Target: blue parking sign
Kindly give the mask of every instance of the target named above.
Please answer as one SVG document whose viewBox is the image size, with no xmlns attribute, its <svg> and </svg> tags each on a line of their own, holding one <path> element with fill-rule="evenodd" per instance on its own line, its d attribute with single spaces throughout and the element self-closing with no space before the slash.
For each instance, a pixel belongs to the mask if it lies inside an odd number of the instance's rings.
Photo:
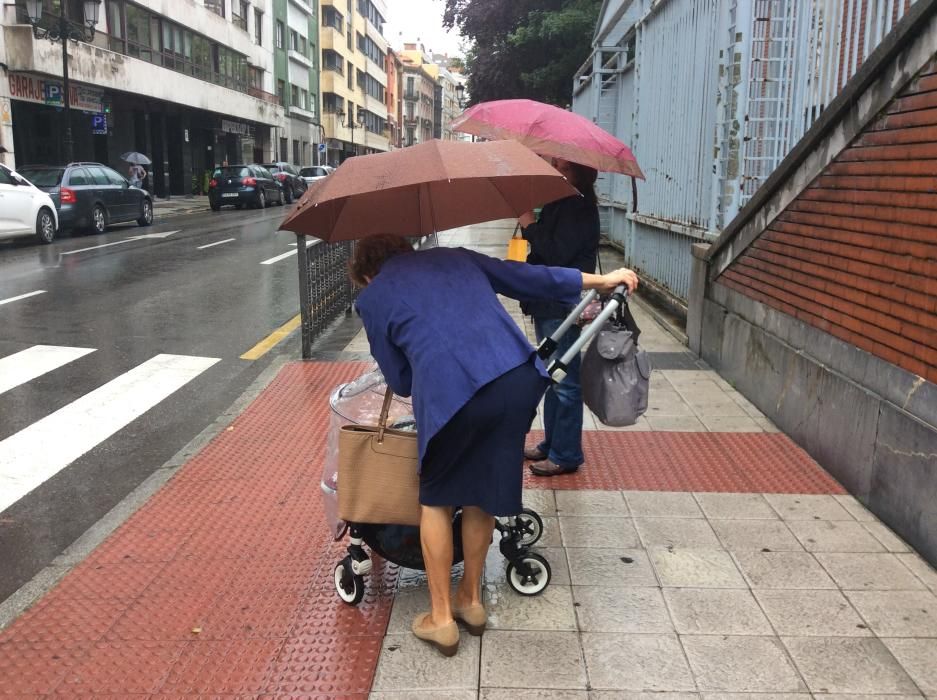
<svg viewBox="0 0 937 700">
<path fill-rule="evenodd" d="M 108 131 L 107 124 L 107 115 L 104 113 L 96 113 L 92 115 L 92 133 L 102 135 L 106 135 Z"/>
</svg>

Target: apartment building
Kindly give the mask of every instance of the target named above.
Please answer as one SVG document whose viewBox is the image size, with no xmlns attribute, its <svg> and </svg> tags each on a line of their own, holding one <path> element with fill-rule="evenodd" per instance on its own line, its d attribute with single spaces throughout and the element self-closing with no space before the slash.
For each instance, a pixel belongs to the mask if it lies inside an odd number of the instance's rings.
<svg viewBox="0 0 937 700">
<path fill-rule="evenodd" d="M 398 53 L 391 48 L 388 48 L 386 65 L 387 79 L 386 102 L 388 117 L 388 134 L 389 144 L 392 149 L 403 147 L 403 131 L 402 124 L 403 104 L 402 89 L 403 67 Z"/>
<path fill-rule="evenodd" d="M 318 144 L 322 142 L 322 129 L 319 122 L 319 95 L 318 44 L 319 30 L 317 0 L 273 0 L 273 13 L 274 75 L 278 99 L 285 108 L 288 119 L 285 129 L 277 132 L 277 159 L 301 166 L 324 162 L 324 156 L 319 154 Z"/>
<path fill-rule="evenodd" d="M 133 150 L 145 153 L 152 159 L 150 185 L 157 196 L 185 194 L 197 189 L 205 171 L 224 162 L 265 161 L 275 156 L 275 138 L 289 129 L 286 113 L 276 93 L 272 28 L 273 3 L 287 0 L 107 0 L 101 3 L 91 42 L 69 42 L 70 109 L 75 158 L 121 166 L 120 153 Z M 24 0 L 17 0 L 0 8 L 0 143 L 7 152 L 1 156 L 8 163 L 61 163 L 64 158 L 63 68 L 61 44 L 36 37 L 28 21 Z M 84 3 L 76 0 L 65 0 L 68 17 L 81 21 Z M 40 24 L 50 26 L 59 11 L 58 1 L 45 3 L 46 13 Z"/>
<path fill-rule="evenodd" d="M 436 78 L 437 68 L 428 57 L 422 45 L 414 43 L 405 43 L 400 55 L 402 65 L 403 105 L 403 146 L 410 146 L 428 141 L 434 138 L 434 123 L 436 99 Z"/>
<path fill-rule="evenodd" d="M 327 140 L 327 163 L 337 166 L 348 157 L 389 150 L 387 96 L 387 53 L 389 46 L 382 32 L 387 12 L 385 0 L 322 0 L 320 17 L 322 122 Z"/>
</svg>

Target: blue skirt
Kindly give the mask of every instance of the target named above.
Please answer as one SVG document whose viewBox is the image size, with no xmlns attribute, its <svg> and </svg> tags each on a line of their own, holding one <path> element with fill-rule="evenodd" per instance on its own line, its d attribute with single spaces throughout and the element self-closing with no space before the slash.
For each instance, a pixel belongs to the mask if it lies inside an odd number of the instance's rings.
<svg viewBox="0 0 937 700">
<path fill-rule="evenodd" d="M 482 387 L 430 441 L 423 459 L 420 480 L 420 504 L 432 506 L 477 506 L 493 516 L 518 515 L 522 507 L 523 452 L 525 440 L 548 382 L 539 372 L 532 360 L 509 371 Z"/>
</svg>

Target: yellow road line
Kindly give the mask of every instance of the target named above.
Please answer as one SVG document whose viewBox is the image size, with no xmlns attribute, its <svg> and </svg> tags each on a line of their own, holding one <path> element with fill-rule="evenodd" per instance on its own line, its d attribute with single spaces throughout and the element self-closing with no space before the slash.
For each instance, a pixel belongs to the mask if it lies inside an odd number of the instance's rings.
<svg viewBox="0 0 937 700">
<path fill-rule="evenodd" d="M 240 356 L 240 359 L 249 360 L 255 360 L 260 358 L 279 343 L 300 326 L 301 322 L 301 315 L 297 314 L 296 316 L 276 330 L 248 351 Z"/>
</svg>

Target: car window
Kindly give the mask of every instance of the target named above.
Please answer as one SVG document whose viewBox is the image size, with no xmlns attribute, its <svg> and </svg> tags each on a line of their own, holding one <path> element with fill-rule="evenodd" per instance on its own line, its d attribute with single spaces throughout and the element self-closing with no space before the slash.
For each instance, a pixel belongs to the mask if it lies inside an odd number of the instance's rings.
<svg viewBox="0 0 937 700">
<path fill-rule="evenodd" d="M 4 168 L 0 168 L 0 184 L 5 185 L 15 185 L 17 184 L 13 178 L 8 171 Z"/>
<path fill-rule="evenodd" d="M 238 178 L 247 177 L 251 175 L 250 169 L 245 166 L 228 166 L 219 168 L 214 171 L 213 177 L 218 178 Z"/>
<path fill-rule="evenodd" d="M 254 166 L 256 167 L 266 169 L 269 173 L 273 174 L 281 171 L 282 169 L 281 167 L 275 164 L 265 164 L 261 166 Z"/>
<path fill-rule="evenodd" d="M 58 186 L 64 173 L 64 169 L 48 168 L 24 168 L 16 171 L 37 187 L 53 187 Z"/>
<path fill-rule="evenodd" d="M 113 170 L 109 168 L 102 168 L 109 182 L 109 184 L 119 186 L 125 186 L 127 182 L 120 174 Z"/>
<path fill-rule="evenodd" d="M 94 184 L 100 186 L 107 186 L 111 184 L 108 179 L 103 167 L 94 166 L 90 166 L 86 168 L 89 175 L 91 184 Z"/>
<path fill-rule="evenodd" d="M 290 164 L 286 164 L 284 168 L 287 172 L 295 176 L 296 175 L 298 174 L 296 167 Z"/>
<path fill-rule="evenodd" d="M 300 169 L 300 175 L 304 177 L 313 177 L 317 176 L 316 168 L 310 167 L 305 167 Z"/>
<path fill-rule="evenodd" d="M 256 177 L 260 177 L 266 179 L 272 179 L 272 176 L 270 172 L 264 168 L 259 166 L 254 166 L 253 168 Z"/>
<path fill-rule="evenodd" d="M 83 168 L 76 168 L 69 171 L 68 178 L 68 185 L 73 186 L 77 186 L 93 184 L 87 171 Z"/>
</svg>

